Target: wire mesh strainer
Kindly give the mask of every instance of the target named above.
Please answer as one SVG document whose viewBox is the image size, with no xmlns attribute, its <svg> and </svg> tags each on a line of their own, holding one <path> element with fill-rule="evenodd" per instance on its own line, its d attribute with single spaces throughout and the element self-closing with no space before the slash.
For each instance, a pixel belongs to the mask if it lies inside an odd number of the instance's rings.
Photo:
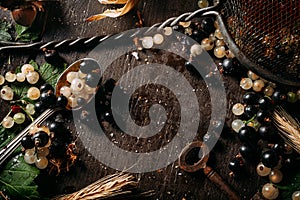
<svg viewBox="0 0 300 200">
<path fill-rule="evenodd" d="M 250 69 L 264 78 L 287 85 L 296 86 L 300 86 L 300 59 L 299 55 L 300 51 L 300 0 L 218 0 L 214 2 L 214 6 L 198 10 L 192 13 L 186 13 L 176 18 L 170 18 L 163 23 L 153 25 L 153 27 L 159 26 L 161 28 L 168 26 L 173 26 L 182 21 L 188 21 L 195 17 L 210 15 L 215 15 L 219 24 L 219 28 L 229 49 L 234 53 L 240 62 Z"/>
<path fill-rule="evenodd" d="M 216 15 L 221 31 L 230 50 L 234 53 L 241 63 L 263 77 L 273 81 L 289 85 L 300 86 L 300 59 L 299 55 L 300 51 L 300 0 L 224 0 L 218 2 L 208 10 L 216 9 L 220 11 L 207 11 L 198 10 L 198 14 L 207 15 L 211 14 Z"/>
</svg>

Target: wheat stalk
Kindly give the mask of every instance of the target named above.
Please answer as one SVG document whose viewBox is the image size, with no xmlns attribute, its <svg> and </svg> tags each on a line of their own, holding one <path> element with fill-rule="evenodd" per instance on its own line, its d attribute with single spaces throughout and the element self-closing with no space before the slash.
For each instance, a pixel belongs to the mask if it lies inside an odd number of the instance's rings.
<svg viewBox="0 0 300 200">
<path fill-rule="evenodd" d="M 281 107 L 277 107 L 274 111 L 272 117 L 275 125 L 278 129 L 281 136 L 285 141 L 288 144 L 295 150 L 300 154 L 300 123 L 289 114 Z"/>
<path fill-rule="evenodd" d="M 97 181 L 78 191 L 71 194 L 62 195 L 57 197 L 53 198 L 53 200 L 79 200 L 104 199 L 114 197 L 118 195 L 123 195 L 132 194 L 132 189 L 137 187 L 138 183 L 134 180 L 134 176 L 127 174 L 120 173 L 118 174 L 109 175 Z M 140 195 L 144 195 L 148 196 L 151 195 L 151 191 L 140 194 Z"/>
</svg>

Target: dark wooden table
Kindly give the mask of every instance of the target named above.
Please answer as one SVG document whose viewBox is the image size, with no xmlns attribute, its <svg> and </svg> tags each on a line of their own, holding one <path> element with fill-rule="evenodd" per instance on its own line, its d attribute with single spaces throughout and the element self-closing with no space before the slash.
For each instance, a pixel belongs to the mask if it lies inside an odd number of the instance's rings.
<svg viewBox="0 0 300 200">
<path fill-rule="evenodd" d="M 103 12 L 106 8 L 117 7 L 111 6 L 100 5 L 97 0 L 89 0 L 85 1 L 73 0 L 66 0 L 60 1 L 52 7 L 48 20 L 46 30 L 42 39 L 44 41 L 59 40 L 70 38 L 85 37 L 118 33 L 135 27 L 136 17 L 136 10 L 131 11 L 130 13 L 117 19 L 106 19 L 89 23 L 84 20 L 94 14 Z M 210 181 L 206 178 L 202 172 L 191 173 L 187 173 L 179 169 L 177 161 L 162 169 L 152 172 L 135 175 L 139 181 L 139 187 L 140 191 L 155 190 L 155 195 L 150 199 L 173 199 L 177 200 L 185 199 L 189 200 L 196 199 L 227 199 L 225 195 Z M 257 176 L 252 167 L 249 168 L 249 174 L 244 178 L 239 178 L 235 179 L 229 176 L 229 170 L 227 166 L 230 160 L 237 154 L 240 143 L 234 133 L 228 128 L 231 122 L 234 118 L 231 112 L 231 106 L 235 103 L 241 100 L 243 92 L 239 87 L 239 77 L 224 77 L 227 96 L 227 116 L 225 126 L 220 139 L 210 155 L 209 163 L 240 195 L 242 199 L 250 199 L 259 189 L 262 183 L 267 180 L 262 180 Z M 106 166 L 89 154 L 88 150 L 88 146 L 83 147 L 79 137 L 78 141 L 80 162 L 67 174 L 56 177 L 49 178 L 49 183 L 40 187 L 47 187 L 47 190 L 43 190 L 46 196 L 60 194 L 64 192 L 66 188 L 72 188 L 77 190 L 106 175 L 114 173 L 116 171 Z M 141 13 L 144 20 L 144 26 L 150 26 L 155 23 L 163 21 L 170 17 L 177 16 L 185 12 L 193 11 L 197 9 L 197 0 L 142 0 L 137 8 Z M 207 111 L 207 105 L 208 96 L 205 84 L 198 76 L 188 71 L 184 67 L 184 61 L 179 59 L 178 62 L 167 61 L 167 64 L 173 65 L 175 69 L 183 73 L 191 83 L 196 90 L 196 94 L 199 102 L 200 110 L 204 116 L 200 123 L 199 130 L 200 134 L 197 138 L 201 138 L 201 130 L 207 129 L 208 121 L 204 118 L 209 116 L 209 111 Z M 137 91 L 136 95 L 143 95 L 147 98 L 152 99 L 154 103 L 157 95 L 161 95 L 159 98 L 164 102 L 177 102 L 167 93 L 156 94 L 155 89 L 150 87 L 148 91 L 143 90 Z M 106 77 L 118 78 L 124 69 L 125 64 L 131 62 L 122 58 L 116 61 L 108 71 Z M 68 51 L 61 54 L 68 63 L 70 63 L 80 58 L 85 57 L 90 50 L 82 48 L 78 51 Z M 23 52 L 23 54 L 11 54 L 12 63 L 16 65 L 28 61 L 30 58 L 35 57 L 35 52 Z M 141 58 L 147 58 L 154 62 L 165 62 L 159 54 L 148 52 L 140 54 Z M 108 124 L 104 124 L 108 137 L 113 128 Z M 178 114 L 178 108 L 174 108 L 169 104 L 168 111 Z M 43 57 L 38 55 L 36 59 L 42 63 Z M 1 71 L 2 73 L 7 69 L 2 67 Z M 127 144 L 121 141 L 125 149 Z M 1 64 L 7 61 L 2 59 Z"/>
</svg>

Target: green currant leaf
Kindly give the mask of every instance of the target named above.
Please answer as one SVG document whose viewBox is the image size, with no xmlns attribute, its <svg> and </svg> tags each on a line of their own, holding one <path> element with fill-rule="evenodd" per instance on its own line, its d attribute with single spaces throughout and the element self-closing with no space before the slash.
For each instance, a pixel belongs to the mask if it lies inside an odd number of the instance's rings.
<svg viewBox="0 0 300 200">
<path fill-rule="evenodd" d="M 296 191 L 300 190 L 300 173 L 298 170 L 298 173 L 294 174 L 287 178 L 286 178 L 288 181 L 288 183 L 282 184 L 279 186 L 278 186 L 281 192 L 282 190 L 281 196 L 283 200 L 290 200 L 292 198 L 292 194 Z"/>
<path fill-rule="evenodd" d="M 65 69 L 66 66 L 61 68 L 56 67 L 48 63 L 44 63 L 44 64 L 40 66 L 39 71 L 40 74 L 43 80 L 53 86 L 54 89 L 57 81 L 57 80 L 61 74 Z"/>
<path fill-rule="evenodd" d="M 37 63 L 33 60 L 32 60 L 28 62 L 30 63 L 28 64 L 31 64 L 37 72 L 39 69 L 39 67 Z"/>
<path fill-rule="evenodd" d="M 52 88 L 55 88 L 56 82 L 59 77 L 61 74 L 66 68 L 66 64 L 64 64 L 64 67 L 56 67 L 48 63 L 47 62 L 39 66 L 35 61 L 32 60 L 28 63 L 31 64 L 33 66 L 36 71 L 40 74 L 40 78 L 47 83 L 48 83 L 54 87 Z"/>
<path fill-rule="evenodd" d="M 3 20 L 0 20 L 0 40 L 3 41 L 11 41 L 12 39 L 12 38 L 9 32 L 8 32 L 11 27 L 11 25 L 7 22 Z"/>
<path fill-rule="evenodd" d="M 16 135 L 20 130 L 19 128 L 15 128 L 7 129 L 2 126 L 0 126 L 0 147 L 1 149 L 7 144 L 10 142 L 12 138 L 16 136 Z"/>
<path fill-rule="evenodd" d="M 4 194 L 10 196 L 10 198 L 15 199 L 40 199 L 37 189 L 38 186 L 34 183 L 34 179 L 39 175 L 39 170 L 35 167 L 27 164 L 24 160 L 22 154 L 19 153 L 19 154 L 9 161 L 1 172 L 0 175 L 0 190 L 4 192 Z"/>
<path fill-rule="evenodd" d="M 18 99 L 23 99 L 27 98 L 27 92 L 28 90 L 31 86 L 29 84 L 15 83 L 11 85 L 11 87 L 14 92 L 14 94 L 17 98 Z"/>
<path fill-rule="evenodd" d="M 39 39 L 41 32 L 41 30 L 39 30 L 36 28 L 32 27 L 28 27 L 22 26 L 18 24 L 15 24 L 16 36 L 15 40 L 19 40 L 25 42 L 35 41 L 35 40 Z"/>
</svg>

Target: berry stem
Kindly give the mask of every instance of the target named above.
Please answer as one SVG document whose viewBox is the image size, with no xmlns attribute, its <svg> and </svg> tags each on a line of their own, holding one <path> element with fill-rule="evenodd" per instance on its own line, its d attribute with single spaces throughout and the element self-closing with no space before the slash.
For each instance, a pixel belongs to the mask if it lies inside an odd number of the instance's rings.
<svg viewBox="0 0 300 200">
<path fill-rule="evenodd" d="M 245 123 L 243 124 L 248 124 L 248 123 L 253 121 L 256 117 L 256 113 L 253 117 L 246 121 L 247 120 L 242 121 Z"/>
<path fill-rule="evenodd" d="M 10 109 L 10 111 L 8 113 L 3 119 L 0 124 L 1 126 L 2 124 L 4 119 L 10 115 L 12 111 L 12 109 Z"/>
<path fill-rule="evenodd" d="M 26 110 L 23 106 L 20 106 L 20 107 L 28 116 L 33 123 L 34 119 Z"/>
</svg>

